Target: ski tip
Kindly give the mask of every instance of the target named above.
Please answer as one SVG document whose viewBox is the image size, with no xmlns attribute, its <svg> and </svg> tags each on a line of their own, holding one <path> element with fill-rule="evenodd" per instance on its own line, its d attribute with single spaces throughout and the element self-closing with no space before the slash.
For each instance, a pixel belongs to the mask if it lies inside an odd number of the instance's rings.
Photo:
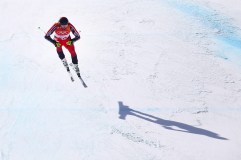
<svg viewBox="0 0 241 160">
<path fill-rule="evenodd" d="M 84 88 L 87 88 L 87 85 L 85 84 L 83 84 Z"/>
</svg>

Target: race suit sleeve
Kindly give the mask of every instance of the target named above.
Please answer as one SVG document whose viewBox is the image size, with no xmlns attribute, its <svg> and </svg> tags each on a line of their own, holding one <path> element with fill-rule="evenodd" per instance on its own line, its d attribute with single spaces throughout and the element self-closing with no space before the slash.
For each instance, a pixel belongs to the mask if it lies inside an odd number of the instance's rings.
<svg viewBox="0 0 241 160">
<path fill-rule="evenodd" d="M 75 37 L 71 40 L 74 42 L 80 39 L 80 34 L 79 33 L 74 26 L 70 23 L 69 23 L 71 31 Z"/>
<path fill-rule="evenodd" d="M 57 23 L 55 23 L 48 31 L 45 35 L 45 39 L 46 39 L 52 43 L 54 44 L 57 42 L 51 38 L 52 33 L 56 30 L 57 27 Z"/>
</svg>

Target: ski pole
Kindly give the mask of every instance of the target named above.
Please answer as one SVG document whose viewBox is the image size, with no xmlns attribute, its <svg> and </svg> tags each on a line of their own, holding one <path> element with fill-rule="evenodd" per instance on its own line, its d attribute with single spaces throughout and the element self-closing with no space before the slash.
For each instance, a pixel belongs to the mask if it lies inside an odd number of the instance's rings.
<svg viewBox="0 0 241 160">
<path fill-rule="evenodd" d="M 47 33 L 40 27 L 37 28 L 45 34 Z"/>
</svg>

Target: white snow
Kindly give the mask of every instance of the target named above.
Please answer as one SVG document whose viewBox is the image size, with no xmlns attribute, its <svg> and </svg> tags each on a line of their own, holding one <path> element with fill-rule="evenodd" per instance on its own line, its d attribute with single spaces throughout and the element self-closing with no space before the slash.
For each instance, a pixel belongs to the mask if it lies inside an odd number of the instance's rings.
<svg viewBox="0 0 241 160">
<path fill-rule="evenodd" d="M 27 0 L 0 0 L 0 156 L 0 160 L 131 160 L 241 160 L 240 148 L 241 144 L 241 34 L 241 1 L 237 0 L 133 0 L 71 0 L 67 1 Z M 53 45 L 44 39 L 44 33 L 62 16 L 66 16 L 75 27 L 80 31 L 81 37 L 75 44 L 82 76 L 89 88 L 83 88 L 73 71 L 76 80 L 73 84 L 58 57 Z M 64 49 L 67 60 L 71 62 L 70 54 Z"/>
</svg>

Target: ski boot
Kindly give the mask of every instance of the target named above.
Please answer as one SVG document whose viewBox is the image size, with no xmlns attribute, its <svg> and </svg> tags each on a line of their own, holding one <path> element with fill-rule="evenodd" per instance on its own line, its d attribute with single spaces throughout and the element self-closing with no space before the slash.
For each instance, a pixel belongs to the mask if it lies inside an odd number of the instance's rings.
<svg viewBox="0 0 241 160">
<path fill-rule="evenodd" d="M 66 58 L 62 59 L 62 62 L 64 66 L 67 70 L 68 71 L 70 71 L 68 64 L 66 59 L 64 59 Z"/>
<path fill-rule="evenodd" d="M 80 76 L 80 71 L 78 65 L 79 64 L 73 64 L 73 67 L 78 76 L 79 78 Z"/>
</svg>

